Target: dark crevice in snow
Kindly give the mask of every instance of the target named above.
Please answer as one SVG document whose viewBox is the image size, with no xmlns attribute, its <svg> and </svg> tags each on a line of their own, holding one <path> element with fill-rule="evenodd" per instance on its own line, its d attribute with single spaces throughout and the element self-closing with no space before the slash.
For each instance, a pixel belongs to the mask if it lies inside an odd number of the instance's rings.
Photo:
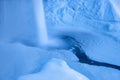
<svg viewBox="0 0 120 80">
<path fill-rule="evenodd" d="M 87 56 L 85 52 L 80 45 L 81 44 L 77 41 L 75 41 L 77 40 L 72 37 L 68 36 L 64 36 L 63 39 L 68 43 L 68 47 L 66 48 L 71 49 L 72 52 L 76 55 L 79 60 L 79 62 L 91 65 L 102 66 L 116 69 L 120 70 L 120 66 L 112 64 L 109 63 L 96 61 L 91 59 Z"/>
</svg>

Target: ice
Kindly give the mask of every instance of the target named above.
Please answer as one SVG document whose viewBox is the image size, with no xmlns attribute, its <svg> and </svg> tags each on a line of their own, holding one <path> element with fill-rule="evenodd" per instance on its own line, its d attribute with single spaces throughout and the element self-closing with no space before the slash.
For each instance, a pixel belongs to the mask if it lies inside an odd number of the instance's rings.
<svg viewBox="0 0 120 80">
<path fill-rule="evenodd" d="M 120 19 L 120 9 L 119 11 L 120 4 L 119 6 L 120 2 L 119 0 L 113 1 L 115 0 L 110 0 L 112 7 L 113 5 L 114 13 L 116 13 L 116 14 Z"/>
<path fill-rule="evenodd" d="M 84 66 L 88 72 L 89 71 L 94 77 L 94 79 L 92 80 L 102 80 L 100 79 L 105 80 L 108 78 L 110 79 L 108 80 L 114 80 L 112 79 L 119 80 L 120 76 L 120 71 L 114 69 L 103 67 L 92 66 L 88 65 L 84 65 Z"/>
<path fill-rule="evenodd" d="M 49 43 L 48 39 L 48 35 L 46 23 L 44 9 L 43 0 L 34 0 L 34 4 L 35 8 L 36 19 L 38 30 L 38 44 L 42 46 L 47 45 Z"/>
</svg>

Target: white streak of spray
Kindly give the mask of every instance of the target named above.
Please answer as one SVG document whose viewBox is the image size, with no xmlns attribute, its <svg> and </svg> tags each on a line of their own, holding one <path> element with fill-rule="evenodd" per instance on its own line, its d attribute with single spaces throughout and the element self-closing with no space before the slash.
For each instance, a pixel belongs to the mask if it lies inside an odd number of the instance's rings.
<svg viewBox="0 0 120 80">
<path fill-rule="evenodd" d="M 111 4 L 112 4 L 113 8 L 114 9 L 117 16 L 118 17 L 120 18 L 120 0 L 110 0 Z"/>
<path fill-rule="evenodd" d="M 45 17 L 43 4 L 43 0 L 33 0 L 35 8 L 35 12 L 36 18 L 38 29 L 38 36 L 39 40 L 38 38 L 39 45 L 44 46 L 48 44 L 48 35 L 45 21 Z"/>
</svg>

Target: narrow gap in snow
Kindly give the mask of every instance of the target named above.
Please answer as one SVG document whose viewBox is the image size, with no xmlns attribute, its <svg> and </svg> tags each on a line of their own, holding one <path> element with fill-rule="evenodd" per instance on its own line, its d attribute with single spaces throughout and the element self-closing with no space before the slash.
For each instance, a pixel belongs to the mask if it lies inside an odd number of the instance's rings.
<svg viewBox="0 0 120 80">
<path fill-rule="evenodd" d="M 68 42 L 68 49 L 72 49 L 70 50 L 76 55 L 79 60 L 79 62 L 84 63 L 91 65 L 102 66 L 116 69 L 120 70 L 120 66 L 108 63 L 96 61 L 91 59 L 87 56 L 85 52 L 80 45 L 80 44 L 75 38 L 68 36 L 63 36 L 63 39 L 66 40 L 67 44 Z"/>
</svg>

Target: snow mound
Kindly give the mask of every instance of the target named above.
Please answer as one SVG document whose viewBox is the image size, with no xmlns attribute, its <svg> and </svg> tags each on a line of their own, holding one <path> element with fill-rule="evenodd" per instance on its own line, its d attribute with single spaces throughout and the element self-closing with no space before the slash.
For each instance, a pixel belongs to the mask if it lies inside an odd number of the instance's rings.
<svg viewBox="0 0 120 80">
<path fill-rule="evenodd" d="M 69 67 L 65 61 L 58 59 L 53 58 L 53 59 L 48 62 L 44 67 L 42 71 L 38 73 L 28 75 L 20 77 L 18 80 L 90 80 L 88 78 L 81 74 L 75 71 Z"/>
</svg>

